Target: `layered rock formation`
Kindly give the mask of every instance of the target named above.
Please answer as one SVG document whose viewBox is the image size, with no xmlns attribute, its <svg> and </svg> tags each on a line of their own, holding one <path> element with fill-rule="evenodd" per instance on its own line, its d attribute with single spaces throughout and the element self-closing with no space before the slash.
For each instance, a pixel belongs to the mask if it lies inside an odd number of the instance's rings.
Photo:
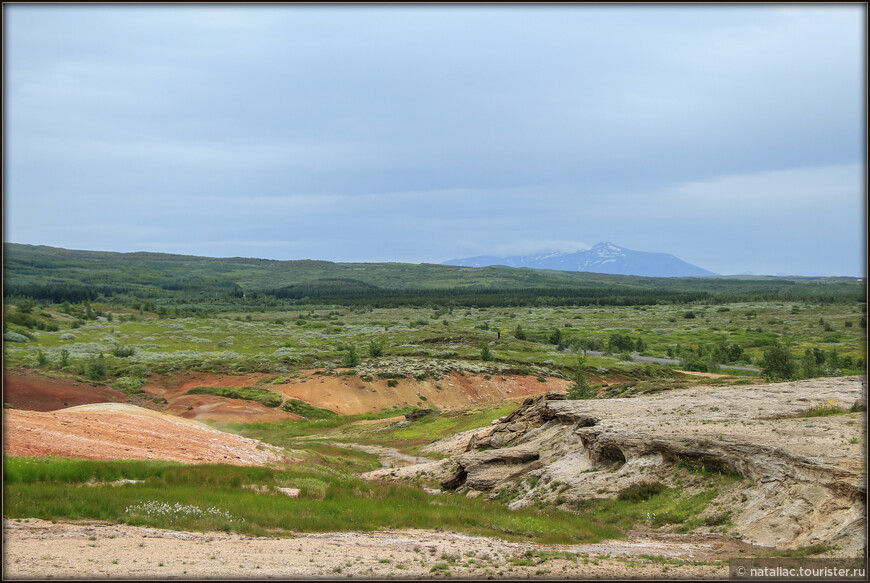
<svg viewBox="0 0 870 583">
<path fill-rule="evenodd" d="M 730 515 L 729 533 L 756 544 L 789 549 L 819 543 L 835 545 L 846 555 L 859 554 L 864 548 L 866 481 L 864 452 L 866 385 L 865 377 L 846 377 L 752 386 L 697 387 L 626 399 L 570 401 L 558 393 L 527 400 L 521 408 L 487 428 L 443 444 L 441 451 L 466 450 L 441 463 L 426 465 L 429 475 L 442 475 L 442 487 L 474 495 L 511 493 L 513 509 L 539 501 L 557 503 L 569 510 L 592 498 L 613 497 L 629 486 L 648 480 L 691 489 L 708 475 L 733 476 L 716 501 L 716 512 Z M 413 475 L 413 468 L 406 468 L 402 474 Z M 818 412 L 838 414 L 810 416 Z"/>
</svg>

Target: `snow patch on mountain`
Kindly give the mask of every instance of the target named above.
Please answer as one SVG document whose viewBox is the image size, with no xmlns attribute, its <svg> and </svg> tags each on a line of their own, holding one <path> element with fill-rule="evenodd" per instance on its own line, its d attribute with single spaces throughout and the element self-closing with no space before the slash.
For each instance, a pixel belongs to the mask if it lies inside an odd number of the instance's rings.
<svg viewBox="0 0 870 583">
<path fill-rule="evenodd" d="M 717 275 L 710 271 L 683 261 L 671 254 L 635 251 L 620 247 L 610 242 L 601 242 L 587 250 L 570 253 L 553 251 L 533 255 L 500 257 L 494 256 L 481 256 L 445 261 L 443 265 L 453 265 L 475 267 L 498 265 L 568 271 L 576 271 L 654 277 L 700 277 Z"/>
</svg>

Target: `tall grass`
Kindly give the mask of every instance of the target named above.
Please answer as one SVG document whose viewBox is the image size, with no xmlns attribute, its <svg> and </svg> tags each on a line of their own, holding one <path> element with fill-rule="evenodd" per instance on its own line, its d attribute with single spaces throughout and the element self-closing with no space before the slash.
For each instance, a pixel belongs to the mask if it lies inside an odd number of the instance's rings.
<svg viewBox="0 0 870 583">
<path fill-rule="evenodd" d="M 365 531 L 400 528 L 438 528 L 478 535 L 556 543 L 590 542 L 621 536 L 621 531 L 586 515 L 577 516 L 558 511 L 526 509 L 508 513 L 500 503 L 448 494 L 433 496 L 413 486 L 367 482 L 330 468 L 307 466 L 279 469 L 220 466 L 177 466 L 156 462 L 134 464 L 72 460 L 53 460 L 40 464 L 47 467 L 41 478 L 19 479 L 6 483 L 4 511 L 8 517 L 31 517 L 45 519 L 101 519 L 162 528 L 235 531 L 255 535 L 298 532 Z M 95 473 L 120 479 L 145 479 L 144 483 L 119 486 L 82 486 L 94 472 L 94 464 L 108 466 Z M 300 498 L 258 493 L 242 487 L 247 484 L 300 487 Z M 6 458 L 11 469 L 29 465 L 24 458 Z M 193 507 L 202 512 L 171 511 Z M 146 512 L 150 508 L 170 509 L 163 512 Z"/>
<path fill-rule="evenodd" d="M 109 482 L 124 479 L 143 480 L 160 476 L 168 470 L 181 464 L 174 462 L 167 462 L 128 460 L 118 460 L 106 461 L 60 458 L 4 457 L 3 476 L 5 484 L 32 484 L 38 482 L 70 483 L 77 484 L 89 482 Z"/>
</svg>

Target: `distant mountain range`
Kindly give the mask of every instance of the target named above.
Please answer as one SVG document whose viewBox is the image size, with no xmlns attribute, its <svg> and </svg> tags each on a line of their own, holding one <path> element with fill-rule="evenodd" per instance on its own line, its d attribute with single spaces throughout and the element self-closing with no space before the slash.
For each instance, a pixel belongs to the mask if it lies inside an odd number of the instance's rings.
<svg viewBox="0 0 870 583">
<path fill-rule="evenodd" d="M 602 242 L 585 251 L 578 251 L 573 253 L 553 252 L 532 255 L 499 257 L 491 256 L 482 256 L 444 261 L 443 265 L 478 267 L 497 265 L 566 271 L 578 271 L 598 273 L 652 277 L 704 277 L 718 275 L 710 271 L 688 263 L 670 254 L 636 251 L 623 248 L 608 242 Z"/>
</svg>

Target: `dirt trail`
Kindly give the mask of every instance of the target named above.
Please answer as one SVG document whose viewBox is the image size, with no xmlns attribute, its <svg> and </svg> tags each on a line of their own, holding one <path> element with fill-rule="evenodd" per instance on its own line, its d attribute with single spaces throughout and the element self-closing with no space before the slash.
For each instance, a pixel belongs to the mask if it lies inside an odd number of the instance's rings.
<svg viewBox="0 0 870 583">
<path fill-rule="evenodd" d="M 208 533 L 181 532 L 97 522 L 46 521 L 31 519 L 24 521 L 4 521 L 4 578 L 42 578 L 49 576 L 68 578 L 383 578 L 553 578 L 584 579 L 665 578 L 672 579 L 727 578 L 727 565 L 712 563 L 730 556 L 740 556 L 753 548 L 727 537 L 667 537 L 636 534 L 626 539 L 583 545 L 541 545 L 426 530 L 414 530 L 362 533 L 296 534 L 287 538 L 248 537 L 220 532 Z M 528 560 L 526 553 L 570 552 L 569 558 L 552 558 L 538 564 L 514 565 L 513 561 Z M 654 562 L 640 555 L 651 555 L 665 558 Z M 682 564 L 687 561 L 697 561 L 705 564 Z"/>
<path fill-rule="evenodd" d="M 389 468 L 410 466 L 417 464 L 430 463 L 436 460 L 423 457 L 417 457 L 401 453 L 394 448 L 354 443 L 338 442 L 322 442 L 338 447 L 361 451 L 379 456 L 382 466 Z"/>
</svg>

